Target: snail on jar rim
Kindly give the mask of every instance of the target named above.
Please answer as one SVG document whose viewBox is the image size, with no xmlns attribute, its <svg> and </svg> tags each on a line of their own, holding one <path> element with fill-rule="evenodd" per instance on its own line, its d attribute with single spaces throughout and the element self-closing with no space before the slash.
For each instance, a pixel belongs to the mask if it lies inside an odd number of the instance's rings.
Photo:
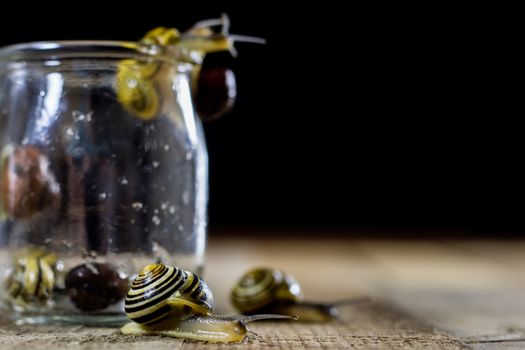
<svg viewBox="0 0 525 350">
<path fill-rule="evenodd" d="M 245 273 L 236 284 L 231 293 L 231 300 L 233 304 L 241 313 L 249 315 L 253 313 L 274 313 L 288 315 L 297 315 L 299 321 L 308 322 L 326 322 L 337 318 L 337 306 L 361 303 L 369 300 L 366 298 L 356 298 L 338 301 L 333 303 L 325 303 L 304 301 L 301 287 L 294 277 L 279 269 L 273 268 L 255 268 Z"/>
<path fill-rule="evenodd" d="M 150 264 L 144 268 L 133 282 L 125 300 L 125 312 L 132 321 L 121 328 L 121 332 L 125 334 L 144 335 L 161 335 L 210 342 L 238 342 L 243 340 L 248 332 L 246 323 L 264 319 L 293 318 L 288 316 L 266 314 L 249 316 L 221 316 L 212 314 L 213 302 L 213 293 L 205 281 L 194 273 L 162 264 Z"/>
<path fill-rule="evenodd" d="M 193 83 L 193 94 L 195 95 L 199 89 L 198 84 L 203 85 L 208 84 L 211 89 L 219 87 L 228 91 L 221 94 L 225 100 L 212 106 L 197 107 L 204 120 L 211 120 L 217 118 L 232 108 L 236 93 L 235 80 L 232 70 L 225 69 L 221 71 L 224 76 L 222 80 L 216 77 L 217 73 L 200 75 L 204 58 L 208 53 L 224 51 L 229 51 L 235 56 L 234 42 L 241 42 L 264 43 L 264 39 L 231 34 L 229 32 L 229 18 L 224 14 L 221 18 L 206 20 L 198 22 L 190 29 L 182 33 L 174 28 L 158 27 L 148 32 L 139 42 L 139 47 L 148 52 L 167 52 L 180 62 L 189 63 L 192 67 L 191 74 Z M 126 59 L 119 63 L 115 85 L 118 101 L 132 114 L 145 121 L 151 120 L 159 116 L 162 105 L 161 96 L 170 95 L 160 93 L 164 85 L 158 77 L 163 77 L 166 69 L 170 69 L 170 65 L 154 59 L 148 60 Z M 199 97 L 196 102 L 202 101 L 209 102 L 208 93 L 204 93 L 204 97 Z M 212 27 L 219 27 L 221 32 L 215 32 Z"/>
</svg>

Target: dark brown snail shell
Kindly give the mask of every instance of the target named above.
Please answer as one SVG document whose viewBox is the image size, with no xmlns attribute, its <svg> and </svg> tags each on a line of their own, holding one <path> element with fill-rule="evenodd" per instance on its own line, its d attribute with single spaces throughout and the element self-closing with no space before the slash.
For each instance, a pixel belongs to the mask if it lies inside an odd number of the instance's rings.
<svg viewBox="0 0 525 350">
<path fill-rule="evenodd" d="M 66 288 L 69 292 L 71 301 L 80 309 L 86 311 L 93 311 L 103 309 L 123 299 L 129 287 L 129 282 L 125 275 L 119 272 L 113 265 L 100 263 L 86 263 L 73 268 L 67 275 L 65 279 L 65 284 Z"/>
<path fill-rule="evenodd" d="M 200 71 L 197 82 L 195 94 L 195 104 L 199 117 L 204 121 L 211 121 L 219 118 L 231 110 L 234 105 L 237 92 L 235 75 L 231 69 L 223 67 L 209 67 L 204 66 Z"/>
</svg>

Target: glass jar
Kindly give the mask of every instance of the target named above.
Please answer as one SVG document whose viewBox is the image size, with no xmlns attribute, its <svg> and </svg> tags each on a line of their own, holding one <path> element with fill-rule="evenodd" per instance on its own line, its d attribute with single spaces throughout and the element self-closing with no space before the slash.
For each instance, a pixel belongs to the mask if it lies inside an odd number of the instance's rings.
<svg viewBox="0 0 525 350">
<path fill-rule="evenodd" d="M 143 50 L 133 42 L 66 42 L 21 44 L 0 49 L 0 286 L 3 311 L 12 319 L 29 323 L 65 322 L 87 324 L 119 323 L 124 321 L 123 299 L 131 281 L 146 264 L 160 262 L 200 273 L 206 240 L 207 170 L 207 152 L 201 123 L 194 112 L 190 76 L 192 65 L 179 62 L 171 53 Z"/>
</svg>

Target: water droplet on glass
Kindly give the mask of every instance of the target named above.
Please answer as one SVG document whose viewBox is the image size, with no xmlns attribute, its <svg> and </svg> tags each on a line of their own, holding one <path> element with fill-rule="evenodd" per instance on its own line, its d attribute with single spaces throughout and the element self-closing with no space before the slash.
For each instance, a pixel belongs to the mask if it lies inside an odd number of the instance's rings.
<svg viewBox="0 0 525 350">
<path fill-rule="evenodd" d="M 186 154 L 186 160 L 188 160 L 188 161 L 192 159 L 193 155 L 191 151 L 187 151 Z"/>
<path fill-rule="evenodd" d="M 160 162 L 154 161 L 152 164 L 154 168 L 157 168 L 160 164 Z"/>
<path fill-rule="evenodd" d="M 133 210 L 134 209 L 138 211 L 142 209 L 143 208 L 143 204 L 140 202 L 136 202 L 132 203 Z"/>
<path fill-rule="evenodd" d="M 184 230 L 184 226 L 181 224 L 180 224 L 177 226 L 178 230 L 182 232 Z"/>
<path fill-rule="evenodd" d="M 158 252 L 159 248 L 159 244 L 155 241 L 153 241 L 152 246 L 152 252 L 154 253 Z"/>
<path fill-rule="evenodd" d="M 107 194 L 103 192 L 99 194 L 99 199 L 103 199 L 102 200 L 107 198 Z"/>
<path fill-rule="evenodd" d="M 182 196 L 183 203 L 186 205 L 189 203 L 190 193 L 187 191 L 185 191 Z"/>
<path fill-rule="evenodd" d="M 163 202 L 165 203 L 161 203 L 161 209 L 165 211 L 166 210 L 168 206 L 168 202 Z"/>
<path fill-rule="evenodd" d="M 175 207 L 176 206 L 170 206 L 169 208 L 169 212 L 172 214 L 174 214 L 176 210 Z"/>
<path fill-rule="evenodd" d="M 158 209 L 154 209 L 154 213 L 157 214 L 159 213 L 159 210 Z"/>
<path fill-rule="evenodd" d="M 169 144 L 165 144 L 164 146 L 164 150 L 167 151 L 170 149 L 170 145 Z"/>
<path fill-rule="evenodd" d="M 156 225 L 158 226 L 159 224 L 160 226 L 161 220 L 158 216 L 154 215 L 152 218 L 152 222 Z"/>
<path fill-rule="evenodd" d="M 122 185 L 127 185 L 128 183 L 128 181 L 126 177 L 122 177 L 121 182 Z"/>
<path fill-rule="evenodd" d="M 42 90 L 42 91 L 39 92 L 39 94 L 42 98 L 43 97 L 46 95 L 46 92 Z"/>
<path fill-rule="evenodd" d="M 73 111 L 72 114 L 73 119 L 76 121 L 81 121 L 85 119 L 85 115 L 79 111 Z"/>
</svg>

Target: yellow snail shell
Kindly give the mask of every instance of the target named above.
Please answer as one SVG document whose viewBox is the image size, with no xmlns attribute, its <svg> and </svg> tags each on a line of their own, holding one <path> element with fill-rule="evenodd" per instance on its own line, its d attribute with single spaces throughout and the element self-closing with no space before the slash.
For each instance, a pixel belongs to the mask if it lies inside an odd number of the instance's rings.
<svg viewBox="0 0 525 350">
<path fill-rule="evenodd" d="M 231 293 L 231 300 L 234 306 L 242 313 L 248 315 L 255 313 L 272 313 L 288 315 L 296 315 L 300 321 L 309 322 L 325 322 L 337 318 L 337 306 L 358 303 L 368 300 L 365 298 L 359 298 L 343 300 L 330 304 L 304 301 L 300 286 L 296 280 L 291 276 L 279 269 L 273 268 L 255 268 L 245 273 L 236 284 Z"/>
<path fill-rule="evenodd" d="M 273 304 L 275 300 L 286 302 L 296 302 L 302 300 L 302 294 L 301 289 L 298 283 L 292 276 L 288 275 L 281 270 L 273 268 L 256 268 L 245 273 L 235 286 L 232 292 L 232 302 L 237 309 L 243 313 L 249 313 L 262 310 Z"/>
<path fill-rule="evenodd" d="M 7 293 L 15 305 L 26 308 L 31 302 L 44 303 L 52 298 L 55 281 L 55 275 L 56 271 L 55 266 L 58 258 L 56 254 L 48 252 L 38 248 L 26 248 L 17 254 L 13 268 L 6 280 Z"/>
</svg>

